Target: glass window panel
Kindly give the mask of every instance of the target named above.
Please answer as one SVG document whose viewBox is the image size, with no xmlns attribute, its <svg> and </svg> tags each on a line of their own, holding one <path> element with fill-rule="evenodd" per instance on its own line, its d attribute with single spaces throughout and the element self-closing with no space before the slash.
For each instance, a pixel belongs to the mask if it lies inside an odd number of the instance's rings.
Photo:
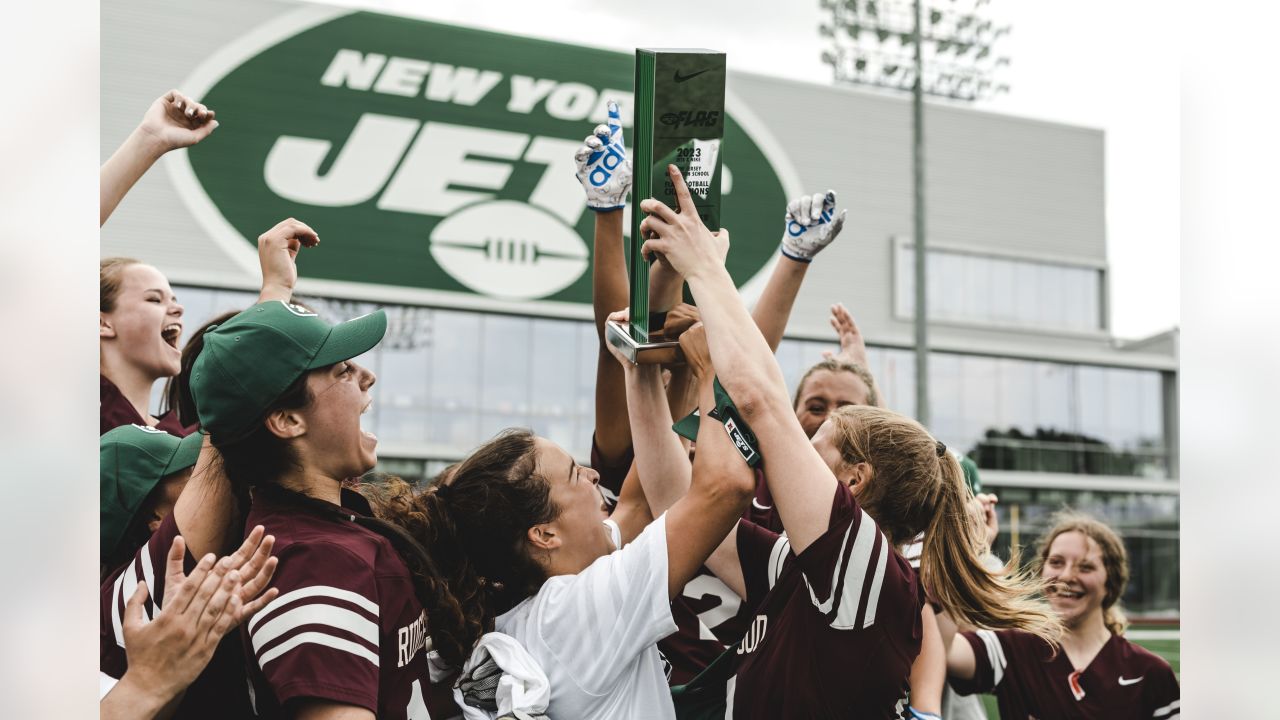
<svg viewBox="0 0 1280 720">
<path fill-rule="evenodd" d="M 985 434 L 987 429 L 995 427 L 998 423 L 998 400 L 999 386 L 998 361 L 994 358 L 971 356 L 962 356 L 960 360 L 960 372 L 958 388 L 960 396 L 958 434 L 952 438 L 962 452 L 968 452 Z"/>
<path fill-rule="evenodd" d="M 440 443 L 451 447 L 460 454 L 474 447 L 480 440 L 478 430 L 478 409 L 481 365 L 474 360 L 480 356 L 480 314 L 437 309 L 434 313 L 433 331 L 430 336 L 429 359 L 431 371 L 429 378 L 431 412 L 429 421 L 431 442 Z"/>
<path fill-rule="evenodd" d="M 1106 370 L 1107 378 L 1107 402 L 1108 426 L 1107 439 L 1115 449 L 1136 449 L 1142 433 L 1142 392 L 1141 381 L 1142 371 L 1110 368 Z"/>
<path fill-rule="evenodd" d="M 883 403 L 886 407 L 909 416 L 914 416 L 916 408 L 915 377 L 915 355 L 913 351 L 887 348 L 883 350 L 882 368 L 875 377 L 883 397 Z"/>
<path fill-rule="evenodd" d="M 1013 313 L 1018 323 L 1030 327 L 1037 327 L 1042 325 L 1040 297 L 1040 279 L 1035 267 L 1024 263 L 1014 263 L 1014 283 L 1015 303 Z"/>
<path fill-rule="evenodd" d="M 964 307 L 965 317 L 980 320 L 996 320 L 996 309 L 992 300 L 992 258 L 975 255 L 964 255 L 963 259 L 964 273 L 963 277 Z"/>
<path fill-rule="evenodd" d="M 1095 330 L 1101 328 L 1100 307 L 1101 270 L 1052 263 L 1010 259 L 937 249 L 929 251 L 928 288 L 930 313 L 935 319 L 996 323 L 1078 330 Z M 913 315 L 914 297 L 913 250 L 899 246 L 895 256 L 895 311 L 906 317 Z"/>
<path fill-rule="evenodd" d="M 578 384 L 575 396 L 575 411 L 579 416 L 589 419 L 588 428 L 594 428 L 595 400 L 595 389 L 597 369 L 597 359 L 600 348 L 594 322 L 578 323 L 578 348 L 577 353 L 578 363 L 576 375 Z M 585 435 L 588 449 L 592 430 L 588 429 Z"/>
<path fill-rule="evenodd" d="M 997 403 L 995 419 L 998 426 L 1005 430 L 1015 429 L 1027 436 L 1033 436 L 1037 425 L 1036 406 L 1036 382 L 1035 365 L 1028 361 L 1012 359 L 1000 359 L 999 364 L 999 376 L 995 390 Z"/>
<path fill-rule="evenodd" d="M 1165 446 L 1163 422 L 1163 378 L 1161 373 L 1154 371 L 1144 371 L 1140 373 L 1139 382 L 1141 390 L 1139 429 L 1141 438 L 1155 447 L 1161 447 Z"/>
<path fill-rule="evenodd" d="M 536 416 L 563 417 L 574 413 L 577 382 L 575 375 L 578 369 L 577 336 L 576 322 L 536 319 L 532 323 L 531 351 L 528 358 L 531 368 L 532 381 L 530 387 L 531 412 Z"/>
<path fill-rule="evenodd" d="M 1065 296 L 1067 289 L 1065 269 L 1059 266 L 1043 265 L 1032 266 L 1038 278 L 1039 286 L 1037 294 L 1038 307 L 1036 315 L 1042 325 L 1050 327 L 1066 327 L 1066 301 Z"/>
<path fill-rule="evenodd" d="M 482 368 L 480 394 L 482 412 L 528 416 L 530 405 L 529 355 L 532 348 L 531 335 L 531 320 L 524 318 L 490 315 L 483 317 L 480 362 Z"/>
<path fill-rule="evenodd" d="M 931 432 L 945 442 L 958 447 L 962 434 L 962 420 L 961 365 L 959 356 L 948 354 L 931 354 L 928 365 Z"/>
<path fill-rule="evenodd" d="M 432 429 L 429 422 L 430 416 L 425 407 L 412 407 L 406 408 L 381 406 L 375 403 L 373 427 L 363 426 L 377 435 L 380 443 L 390 443 L 412 445 L 420 445 L 428 443 L 431 439 Z"/>
<path fill-rule="evenodd" d="M 965 256 L 951 253 L 931 254 L 928 287 L 930 296 L 927 300 L 933 316 L 942 319 L 962 319 L 966 318 L 965 307 L 966 288 L 964 275 L 966 267 Z"/>
<path fill-rule="evenodd" d="M 1077 369 L 1077 397 L 1078 429 L 1081 434 L 1098 440 L 1106 439 L 1109 433 L 1108 408 L 1108 376 L 1106 368 L 1080 365 Z"/>
<path fill-rule="evenodd" d="M 1077 426 L 1074 417 L 1074 395 L 1075 367 L 1059 363 L 1037 362 L 1032 365 L 1035 378 L 1034 395 L 1035 428 L 1060 433 L 1076 432 Z"/>
<path fill-rule="evenodd" d="M 1017 311 L 1016 278 L 1019 269 L 1013 261 L 991 257 L 988 261 L 990 269 L 990 281 L 991 317 L 997 321 L 1006 322 L 1015 322 L 1019 319 Z"/>
</svg>

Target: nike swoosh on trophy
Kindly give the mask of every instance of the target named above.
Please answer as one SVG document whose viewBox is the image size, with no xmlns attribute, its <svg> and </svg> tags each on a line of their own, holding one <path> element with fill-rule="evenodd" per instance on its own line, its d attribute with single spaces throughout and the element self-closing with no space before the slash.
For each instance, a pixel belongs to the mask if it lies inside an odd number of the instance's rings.
<svg viewBox="0 0 1280 720">
<path fill-rule="evenodd" d="M 684 82 L 700 75 L 708 71 L 711 68 L 707 68 L 691 74 L 682 76 L 679 70 L 676 70 L 673 77 L 675 82 L 680 83 Z"/>
</svg>

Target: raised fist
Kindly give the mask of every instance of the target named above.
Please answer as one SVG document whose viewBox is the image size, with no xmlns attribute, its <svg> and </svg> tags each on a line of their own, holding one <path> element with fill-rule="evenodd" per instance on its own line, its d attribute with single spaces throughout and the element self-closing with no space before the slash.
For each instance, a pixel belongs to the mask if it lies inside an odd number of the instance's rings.
<svg viewBox="0 0 1280 720">
<path fill-rule="evenodd" d="M 817 193 L 792 200 L 788 203 L 781 249 L 782 254 L 796 261 L 807 263 L 819 252 L 834 240 L 843 226 L 847 210 L 842 210 L 839 215 L 835 215 L 836 196 L 834 191 L 828 190 L 825 194 Z"/>
<path fill-rule="evenodd" d="M 575 154 L 576 176 L 586 192 L 588 207 L 596 211 L 618 210 L 625 207 L 627 194 L 632 184 L 632 168 L 625 149 L 619 109 L 616 102 L 608 101 L 608 124 L 598 125 Z"/>
<path fill-rule="evenodd" d="M 154 102 L 148 109 L 139 127 L 144 132 L 153 137 L 166 151 L 191 146 L 201 141 L 218 127 L 214 111 L 175 90 L 172 90 Z"/>
</svg>

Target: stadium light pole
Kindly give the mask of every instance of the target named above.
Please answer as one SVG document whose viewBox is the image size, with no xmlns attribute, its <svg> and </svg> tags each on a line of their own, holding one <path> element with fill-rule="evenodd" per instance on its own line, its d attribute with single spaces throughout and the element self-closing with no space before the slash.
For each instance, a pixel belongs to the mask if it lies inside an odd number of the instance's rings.
<svg viewBox="0 0 1280 720">
<path fill-rule="evenodd" d="M 927 427 L 930 420 L 928 371 L 929 359 L 927 287 L 927 249 L 923 111 L 925 94 L 970 102 L 1009 90 L 1008 85 L 993 83 L 995 69 L 1009 64 L 1008 57 L 992 57 L 994 42 L 1011 31 L 1009 26 L 998 28 L 980 11 L 990 0 L 970 0 L 966 9 L 956 8 L 967 3 L 948 0 L 819 0 L 821 8 L 831 13 L 830 24 L 819 25 L 819 35 L 831 40 L 831 48 L 822 52 L 822 60 L 833 67 L 833 81 L 894 90 L 910 90 L 912 97 L 913 251 L 916 419 Z M 926 32 L 924 18 L 927 9 L 930 25 Z M 891 41 L 897 44 L 896 52 L 888 47 Z M 926 47 L 931 51 L 928 64 L 925 57 Z"/>
</svg>

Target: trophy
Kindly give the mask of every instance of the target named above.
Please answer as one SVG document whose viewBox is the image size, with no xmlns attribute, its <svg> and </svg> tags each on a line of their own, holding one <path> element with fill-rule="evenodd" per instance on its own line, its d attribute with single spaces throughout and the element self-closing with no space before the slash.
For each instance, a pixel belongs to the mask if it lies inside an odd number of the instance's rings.
<svg viewBox="0 0 1280 720">
<path fill-rule="evenodd" d="M 702 222 L 712 231 L 720 229 L 721 167 L 720 148 L 725 126 L 724 102 L 726 74 L 725 53 L 700 49 L 636 49 L 634 96 L 632 216 L 629 259 L 630 323 L 608 322 L 606 329 L 607 341 L 634 363 L 670 363 L 683 361 L 677 339 L 664 337 L 660 328 L 650 328 L 649 297 L 649 263 L 642 255 L 640 225 L 644 215 L 638 209 L 639 200 L 651 197 L 679 210 L 673 186 L 666 172 L 670 163 L 680 168 Z"/>
</svg>

